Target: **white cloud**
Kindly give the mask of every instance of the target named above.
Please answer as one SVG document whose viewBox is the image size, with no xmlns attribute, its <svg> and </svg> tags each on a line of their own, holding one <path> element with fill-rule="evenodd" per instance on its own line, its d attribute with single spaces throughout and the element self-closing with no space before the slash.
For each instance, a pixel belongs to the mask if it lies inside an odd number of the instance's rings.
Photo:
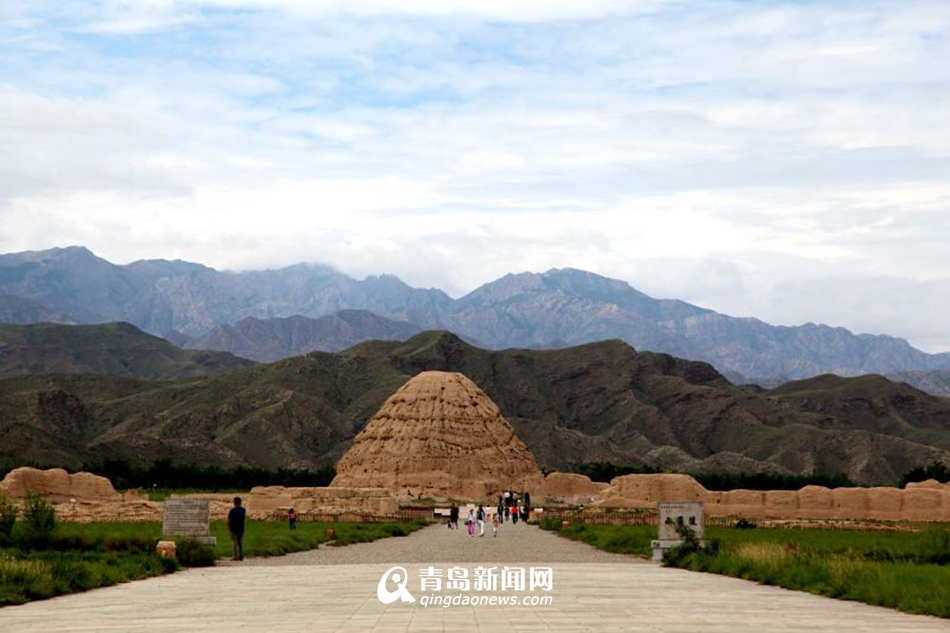
<svg viewBox="0 0 950 633">
<path fill-rule="evenodd" d="M 323 260 L 355 275 L 394 271 L 415 285 L 441 286 L 457 295 L 506 272 L 572 266 L 620 277 L 657 296 L 685 298 L 727 312 L 791 323 L 812 320 L 906 336 L 924 346 L 950 349 L 948 303 L 912 299 L 917 292 L 939 297 L 950 266 L 945 246 L 950 234 L 950 64 L 950 7 L 944 3 L 794 3 L 562 2 L 265 2 L 157 0 L 146 2 L 23 3 L 0 11 L 0 251 L 82 243 L 119 262 L 144 257 L 180 257 L 233 269 Z M 872 290 L 878 285 L 900 301 L 878 302 Z"/>
</svg>

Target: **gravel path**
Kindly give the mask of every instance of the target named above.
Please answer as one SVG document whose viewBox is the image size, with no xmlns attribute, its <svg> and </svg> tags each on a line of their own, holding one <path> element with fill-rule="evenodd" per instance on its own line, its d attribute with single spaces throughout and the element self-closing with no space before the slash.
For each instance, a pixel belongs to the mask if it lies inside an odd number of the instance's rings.
<svg viewBox="0 0 950 633">
<path fill-rule="evenodd" d="M 648 564 L 642 560 L 634 557 L 600 551 L 586 544 L 568 540 L 534 526 L 506 524 L 500 528 L 497 538 L 492 536 L 490 525 L 486 527 L 486 536 L 470 538 L 462 526 L 458 531 L 450 530 L 441 524 L 432 525 L 405 537 L 386 538 L 370 543 L 356 544 L 343 547 L 322 546 L 318 549 L 276 557 L 247 559 L 241 562 L 221 561 L 219 565 L 232 566 L 335 565 L 398 563 L 441 563 L 445 562 L 474 563 L 490 562 L 551 563 L 615 563 Z"/>
</svg>

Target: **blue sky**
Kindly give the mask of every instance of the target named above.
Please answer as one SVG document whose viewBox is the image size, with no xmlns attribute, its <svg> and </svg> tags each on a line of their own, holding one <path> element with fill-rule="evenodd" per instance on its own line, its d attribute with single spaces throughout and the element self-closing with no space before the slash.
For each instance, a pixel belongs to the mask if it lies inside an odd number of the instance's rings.
<svg viewBox="0 0 950 633">
<path fill-rule="evenodd" d="M 322 0 L 73 2 L 12 1 L 0 5 L 0 251 L 83 244 L 117 263 L 145 257 L 185 258 L 222 268 L 244 269 L 312 261 L 328 263 L 356 276 L 390 271 L 417 286 L 440 286 L 456 296 L 507 272 L 573 266 L 623 279 L 654 296 L 681 298 L 731 314 L 756 316 L 775 323 L 825 322 L 863 332 L 896 334 L 929 351 L 950 350 L 950 73 L 950 2 L 612 2 L 327 2 Z"/>
</svg>

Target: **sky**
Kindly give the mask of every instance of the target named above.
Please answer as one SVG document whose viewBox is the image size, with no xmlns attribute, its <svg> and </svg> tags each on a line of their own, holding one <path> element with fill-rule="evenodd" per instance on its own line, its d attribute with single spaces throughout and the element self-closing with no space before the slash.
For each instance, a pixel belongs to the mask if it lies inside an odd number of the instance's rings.
<svg viewBox="0 0 950 633">
<path fill-rule="evenodd" d="M 0 3 L 0 253 L 79 244 L 118 264 L 142 258 L 180 258 L 234 271 L 306 262 L 327 263 L 355 277 L 391 272 L 414 286 L 439 287 L 456 297 L 506 273 L 572 267 L 618 278 L 655 297 L 683 299 L 721 312 L 789 325 L 816 322 L 903 337 L 927 352 L 950 350 L 950 1 L 588 1 L 137 0 L 132 1 L 6 0 Z"/>
</svg>

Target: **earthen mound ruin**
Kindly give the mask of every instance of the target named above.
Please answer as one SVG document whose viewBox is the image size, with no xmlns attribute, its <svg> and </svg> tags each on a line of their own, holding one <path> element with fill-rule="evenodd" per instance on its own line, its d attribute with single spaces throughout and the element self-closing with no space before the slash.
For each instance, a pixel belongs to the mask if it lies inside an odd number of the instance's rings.
<svg viewBox="0 0 950 633">
<path fill-rule="evenodd" d="M 536 493 L 541 490 L 543 477 L 534 457 L 504 418 L 498 406 L 472 381 L 460 373 L 429 371 L 414 376 L 384 403 L 337 465 L 337 476 L 330 486 L 354 488 L 381 488 L 401 496 L 472 499 L 492 497 L 507 489 Z"/>
</svg>

